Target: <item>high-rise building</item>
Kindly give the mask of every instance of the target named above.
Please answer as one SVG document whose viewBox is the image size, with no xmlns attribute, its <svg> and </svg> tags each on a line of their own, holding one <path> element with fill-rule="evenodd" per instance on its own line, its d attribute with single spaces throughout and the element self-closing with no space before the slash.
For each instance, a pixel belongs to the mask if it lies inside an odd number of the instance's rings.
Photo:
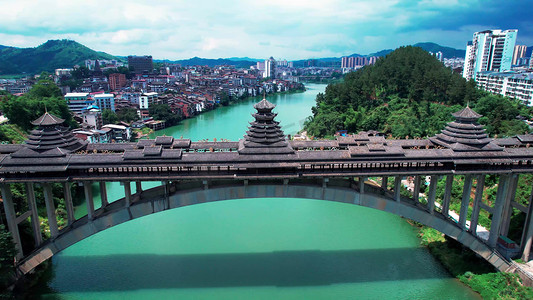
<svg viewBox="0 0 533 300">
<path fill-rule="evenodd" d="M 137 74 L 148 73 L 152 73 L 153 69 L 153 63 L 152 56 L 128 56 L 128 63 L 129 67 L 133 69 L 133 72 Z"/>
<path fill-rule="evenodd" d="M 109 75 L 109 83 L 111 90 L 117 90 L 125 86 L 126 84 L 126 78 L 125 74 L 119 73 L 113 73 Z"/>
<path fill-rule="evenodd" d="M 276 78 L 275 77 L 276 60 L 272 57 L 271 57 L 267 60 L 265 60 L 264 66 L 265 64 L 263 75 L 264 78 L 268 77 L 272 79 Z"/>
<path fill-rule="evenodd" d="M 512 63 L 513 65 L 517 65 L 519 59 L 525 57 L 527 49 L 527 46 L 525 45 L 516 45 L 514 49 L 514 51 Z"/>
<path fill-rule="evenodd" d="M 510 70 L 516 41 L 517 34 L 518 30 L 514 29 L 510 30 L 488 30 L 474 33 L 472 41 L 468 43 L 466 53 L 463 73 L 463 77 L 467 79 L 475 79 L 478 72 L 487 71 L 493 71 L 500 72 Z"/>
</svg>

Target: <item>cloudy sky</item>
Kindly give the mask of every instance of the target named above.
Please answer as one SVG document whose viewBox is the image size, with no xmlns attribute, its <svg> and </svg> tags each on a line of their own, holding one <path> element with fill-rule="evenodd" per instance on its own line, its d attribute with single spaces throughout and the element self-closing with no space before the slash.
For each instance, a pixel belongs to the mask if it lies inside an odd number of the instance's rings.
<svg viewBox="0 0 533 300">
<path fill-rule="evenodd" d="M 263 1 L 245 0 L 155 0 L 149 1 L 131 0 L 127 1 L 79 0 L 0 0 L 0 44 L 18 47 L 35 47 L 49 39 L 73 39 L 93 49 L 116 55 L 152 55 L 158 59 L 182 59 L 196 56 L 209 58 L 238 57 L 299 59 L 340 56 L 355 53 L 366 54 L 384 49 L 420 42 L 434 42 L 447 46 L 464 49 L 473 32 L 488 29 L 518 29 L 518 43 L 533 46 L 533 0 L 517 1 L 430 0 L 408 1 L 378 0 L 347 1 L 343 0 L 267 0 Z"/>
</svg>

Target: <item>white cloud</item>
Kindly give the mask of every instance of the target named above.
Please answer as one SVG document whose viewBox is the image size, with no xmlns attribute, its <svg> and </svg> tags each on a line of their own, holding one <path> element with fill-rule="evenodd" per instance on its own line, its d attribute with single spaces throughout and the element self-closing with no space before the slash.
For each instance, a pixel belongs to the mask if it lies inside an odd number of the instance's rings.
<svg viewBox="0 0 533 300">
<path fill-rule="evenodd" d="M 433 18 L 439 14 L 438 8 L 462 5 L 453 0 L 426 0 L 410 6 L 397 0 L 375 1 L 323 0 L 215 1 L 163 0 L 150 2 L 139 0 L 122 1 L 22 0 L 12 1 L 0 0 L 0 44 L 23 47 L 36 46 L 52 38 L 70 38 L 96 50 L 118 55 L 140 54 L 151 54 L 157 58 L 181 59 L 195 56 L 215 58 L 237 56 L 247 56 L 261 58 L 273 55 L 280 58 L 299 59 L 311 57 L 348 55 L 355 52 L 364 54 L 406 43 L 418 37 L 422 41 L 433 41 L 452 46 L 457 44 L 446 44 L 440 41 L 451 41 L 451 37 L 464 37 L 464 30 L 438 32 L 442 35 L 427 35 L 433 32 L 416 28 L 409 33 L 397 33 L 398 29 L 410 26 L 422 18 Z"/>
</svg>

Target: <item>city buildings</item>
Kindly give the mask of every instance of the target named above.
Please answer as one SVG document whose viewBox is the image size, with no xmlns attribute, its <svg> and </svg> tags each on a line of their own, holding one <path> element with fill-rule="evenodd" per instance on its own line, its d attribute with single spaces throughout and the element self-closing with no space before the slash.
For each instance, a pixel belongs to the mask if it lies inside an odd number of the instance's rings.
<svg viewBox="0 0 533 300">
<path fill-rule="evenodd" d="M 137 74 L 148 73 L 152 73 L 153 71 L 153 63 L 152 56 L 128 56 L 128 64 L 129 68 L 133 70 L 133 72 Z"/>
<path fill-rule="evenodd" d="M 94 101 L 96 106 L 103 110 L 106 109 L 114 111 L 116 110 L 115 106 L 115 102 L 114 95 L 112 94 L 97 94 L 93 96 Z"/>
<path fill-rule="evenodd" d="M 474 33 L 472 41 L 468 43 L 466 51 L 463 73 L 463 77 L 467 79 L 476 79 L 477 72 L 488 71 L 502 72 L 511 69 L 512 62 L 516 40 L 518 30 L 512 29 L 510 30 L 488 30 Z"/>
<path fill-rule="evenodd" d="M 527 50 L 527 46 L 525 45 L 515 45 L 512 63 L 514 65 L 520 64 L 518 62 L 520 58 L 524 58 Z"/>
<path fill-rule="evenodd" d="M 109 83 L 110 89 L 114 91 L 126 86 L 126 78 L 125 74 L 119 73 L 114 73 L 109 75 Z"/>
<path fill-rule="evenodd" d="M 74 113 L 81 114 L 82 110 L 89 106 L 94 104 L 94 100 L 90 99 L 89 97 L 89 93 L 67 93 L 64 97 L 67 103 L 69 110 L 73 112 Z"/>
<path fill-rule="evenodd" d="M 492 93 L 510 97 L 520 100 L 525 104 L 529 106 L 533 106 L 533 72 L 518 72 L 514 71 L 498 72 L 486 71 L 477 73 L 476 80 L 479 88 Z"/>
</svg>

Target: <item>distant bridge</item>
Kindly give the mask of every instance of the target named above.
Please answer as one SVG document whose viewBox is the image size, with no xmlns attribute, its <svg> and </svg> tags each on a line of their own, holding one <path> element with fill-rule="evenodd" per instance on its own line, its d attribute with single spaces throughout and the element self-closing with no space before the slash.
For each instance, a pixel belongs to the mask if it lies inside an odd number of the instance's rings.
<svg viewBox="0 0 533 300">
<path fill-rule="evenodd" d="M 467 107 L 454 115 L 457 120 L 449 123 L 441 133 L 428 139 L 402 140 L 388 140 L 378 134 L 369 132 L 329 141 L 287 141 L 272 111 L 274 105 L 264 100 L 255 105 L 257 113 L 244 138 L 237 142 L 197 142 L 169 137 L 158 137 L 154 140 L 142 140 L 137 143 L 111 144 L 87 144 L 77 139 L 60 124 L 64 121 L 47 113 L 32 123 L 39 128 L 33 131 L 24 145 L 0 145 L 0 184 L 7 223 L 18 249 L 17 263 L 21 273 L 26 273 L 61 250 L 95 233 L 132 219 L 165 210 L 193 204 L 223 200 L 264 197 L 281 197 L 317 199 L 355 204 L 385 211 L 411 219 L 436 229 L 462 243 L 501 270 L 506 270 L 511 264 L 498 244 L 499 236 L 507 236 L 513 207 L 527 214 L 519 249 L 524 260 L 529 260 L 533 233 L 531 201 L 527 208 L 514 201 L 519 174 L 533 173 L 533 136 L 526 135 L 505 139 L 490 139 L 477 121 L 480 116 Z M 51 238 L 43 241 L 38 219 L 34 188 L 35 183 L 43 187 Z M 449 211 L 452 186 L 456 175 L 465 175 L 459 221 L 450 218 Z M 63 229 L 58 226 L 51 184 L 63 183 L 68 223 Z M 71 182 L 83 182 L 88 215 L 76 220 L 72 203 Z M 485 177 L 491 173 L 500 176 L 495 204 L 491 207 L 482 202 Z M 18 223 L 31 219 L 35 248 L 29 253 L 23 253 Z M 14 183 L 25 183 L 28 211 L 16 212 L 10 186 Z M 480 239 L 476 230 L 481 209 L 493 214 L 488 240 Z M 118 181 L 124 183 L 125 198 L 108 203 L 105 182 Z M 400 196 L 401 179 L 414 176 L 414 193 L 408 198 Z M 93 182 L 100 182 L 102 208 L 95 210 L 91 186 Z M 430 176 L 426 205 L 419 202 L 420 179 Z M 445 193 L 440 206 L 436 206 L 437 179 L 446 177 Z M 143 192 L 141 187 L 142 181 L 162 181 L 162 186 Z M 378 177 L 382 186 L 366 184 L 368 177 Z M 474 180 L 476 184 L 474 200 L 470 199 Z M 136 182 L 136 192 L 132 192 L 129 182 Z M 474 209 L 469 220 L 467 211 L 470 206 Z"/>
</svg>

